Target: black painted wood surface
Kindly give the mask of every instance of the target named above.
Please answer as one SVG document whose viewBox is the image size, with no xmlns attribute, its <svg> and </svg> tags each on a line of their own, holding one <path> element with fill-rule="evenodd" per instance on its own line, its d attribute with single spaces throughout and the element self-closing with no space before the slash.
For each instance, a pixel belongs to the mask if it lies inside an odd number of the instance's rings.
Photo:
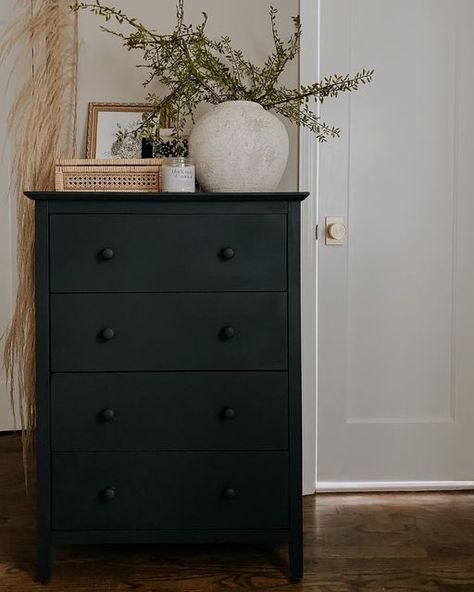
<svg viewBox="0 0 474 592">
<path fill-rule="evenodd" d="M 51 380 L 52 449 L 58 451 L 157 450 L 288 450 L 288 378 L 286 372 L 166 372 L 162 373 L 70 373 L 53 374 Z"/>
<path fill-rule="evenodd" d="M 286 263 L 286 215 L 280 215 L 159 215 L 75 215 L 60 214 L 51 216 L 50 228 L 51 240 L 51 291 L 56 292 L 102 292 L 251 291 L 285 291 L 287 278 Z"/>
<path fill-rule="evenodd" d="M 286 452 L 127 452 L 64 453 L 53 453 L 53 528 L 58 530 L 121 529 L 211 529 L 288 528 L 288 464 Z M 114 490 L 114 496 L 109 500 L 105 494 Z"/>
<path fill-rule="evenodd" d="M 24 195 L 35 201 L 47 201 L 52 202 L 65 201 L 69 202 L 82 201 L 99 201 L 116 202 L 139 201 L 184 203 L 185 202 L 208 202 L 212 203 L 223 202 L 300 202 L 308 197 L 308 192 L 271 192 L 267 193 L 255 192 L 216 192 L 212 193 L 200 192 L 191 193 L 153 192 L 80 192 L 38 191 L 26 191 Z"/>
<path fill-rule="evenodd" d="M 285 293 L 193 293 L 131 294 L 51 294 L 51 363 L 53 371 L 141 371 L 170 370 L 283 370 L 287 368 L 287 300 Z M 103 337 L 105 330 L 113 330 L 113 338 L 107 339 L 109 332 Z M 232 330 L 234 335 L 226 336 L 226 330 Z"/>
<path fill-rule="evenodd" d="M 296 581 L 300 580 L 303 575 L 303 547 L 302 474 L 302 422 L 301 371 L 301 306 L 300 283 L 300 202 L 289 203 L 288 228 L 288 282 L 291 287 L 288 291 L 288 337 L 289 351 L 288 355 L 289 417 L 289 423 L 291 435 L 289 440 L 290 464 L 289 479 L 291 484 L 290 491 L 290 534 L 289 553 L 291 578 Z"/>
<path fill-rule="evenodd" d="M 288 541 L 290 550 L 291 577 L 302 578 L 300 309 L 299 278 L 299 203 L 308 194 L 81 194 L 45 192 L 27 194 L 36 201 L 37 414 L 38 428 L 38 564 L 40 581 L 49 580 L 53 543 L 87 543 L 219 541 Z"/>
<path fill-rule="evenodd" d="M 50 430 L 50 332 L 49 297 L 49 202 L 45 201 L 35 205 L 35 303 L 36 325 L 36 456 L 37 474 L 36 478 L 37 500 L 37 540 L 38 574 L 39 580 L 44 583 L 49 580 L 52 566 L 53 554 L 51 519 L 51 453 Z"/>
</svg>

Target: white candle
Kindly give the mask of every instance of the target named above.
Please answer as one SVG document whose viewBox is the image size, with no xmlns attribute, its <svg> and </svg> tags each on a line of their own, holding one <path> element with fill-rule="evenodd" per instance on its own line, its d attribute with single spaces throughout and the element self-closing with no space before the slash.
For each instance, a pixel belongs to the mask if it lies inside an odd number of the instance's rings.
<svg viewBox="0 0 474 592">
<path fill-rule="evenodd" d="M 195 168 L 190 158 L 180 157 L 176 157 L 174 158 L 168 158 L 163 160 L 162 169 L 162 188 L 163 192 L 195 192 Z"/>
</svg>

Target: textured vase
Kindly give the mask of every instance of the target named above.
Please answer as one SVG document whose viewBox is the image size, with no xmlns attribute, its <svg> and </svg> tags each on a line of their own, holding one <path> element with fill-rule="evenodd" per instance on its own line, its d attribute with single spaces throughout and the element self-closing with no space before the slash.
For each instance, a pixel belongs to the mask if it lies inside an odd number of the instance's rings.
<svg viewBox="0 0 474 592">
<path fill-rule="evenodd" d="M 199 119 L 193 128 L 189 139 L 190 155 L 195 164 L 197 180 L 205 191 L 214 192 L 266 192 L 275 190 L 283 175 L 288 160 L 289 142 L 287 130 L 280 120 L 257 103 L 246 101 L 230 101 L 219 104 Z"/>
</svg>

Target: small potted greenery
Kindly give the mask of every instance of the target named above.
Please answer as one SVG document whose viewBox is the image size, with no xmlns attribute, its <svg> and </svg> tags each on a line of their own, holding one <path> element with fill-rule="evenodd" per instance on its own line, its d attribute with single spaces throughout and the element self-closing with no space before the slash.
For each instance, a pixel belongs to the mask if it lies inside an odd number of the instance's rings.
<svg viewBox="0 0 474 592">
<path fill-rule="evenodd" d="M 160 113 L 164 110 L 173 118 L 175 137 L 179 139 L 188 120 L 194 121 L 195 109 L 202 103 L 213 105 L 213 109 L 202 117 L 193 128 L 190 137 L 190 152 L 196 166 L 196 173 L 201 186 L 207 191 L 270 191 L 276 188 L 284 172 L 288 155 L 288 137 L 286 129 L 273 112 L 313 132 L 320 142 L 339 136 L 340 130 L 321 121 L 315 110 L 315 102 L 346 92 L 357 90 L 360 85 L 371 81 L 374 70 L 363 70 L 353 75 L 333 75 L 309 85 L 287 88 L 279 84 L 279 79 L 288 64 L 297 57 L 301 35 L 301 25 L 299 16 L 293 17 L 294 33 L 286 40 L 281 39 L 277 26 L 277 9 L 270 7 L 270 22 L 274 45 L 274 50 L 260 67 L 247 59 L 242 51 L 233 47 L 229 36 L 224 36 L 216 40 L 209 38 L 206 33 L 207 14 L 203 13 L 203 21 L 198 25 L 186 24 L 184 18 L 184 0 L 177 1 L 177 23 L 171 34 L 160 34 L 118 9 L 104 5 L 101 1 L 83 2 L 76 0 L 72 10 L 89 10 L 95 14 L 131 27 L 132 31 L 126 34 L 103 25 L 103 30 L 120 38 L 127 50 L 141 50 L 148 75 L 144 82 L 145 87 L 154 79 L 168 87 L 168 93 L 162 97 L 150 92 L 148 99 L 153 108 L 134 133 L 152 136 L 158 140 Z"/>
</svg>

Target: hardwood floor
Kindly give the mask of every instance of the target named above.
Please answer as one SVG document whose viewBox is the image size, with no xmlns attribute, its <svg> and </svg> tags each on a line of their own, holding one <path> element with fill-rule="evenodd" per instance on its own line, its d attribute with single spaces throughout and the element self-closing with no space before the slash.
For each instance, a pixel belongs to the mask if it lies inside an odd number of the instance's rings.
<svg viewBox="0 0 474 592">
<path fill-rule="evenodd" d="M 52 580 L 46 588 L 35 581 L 34 496 L 25 497 L 18 437 L 0 435 L 0 592 L 25 592 L 43 590 L 55 592 L 207 592 L 235 590 L 342 592 L 474 592 L 474 493 L 459 493 L 332 495 L 305 498 L 305 580 L 297 584 L 288 582 L 286 577 L 287 557 L 286 547 L 236 545 L 194 546 L 112 546 L 62 547 L 57 549 Z"/>
</svg>

